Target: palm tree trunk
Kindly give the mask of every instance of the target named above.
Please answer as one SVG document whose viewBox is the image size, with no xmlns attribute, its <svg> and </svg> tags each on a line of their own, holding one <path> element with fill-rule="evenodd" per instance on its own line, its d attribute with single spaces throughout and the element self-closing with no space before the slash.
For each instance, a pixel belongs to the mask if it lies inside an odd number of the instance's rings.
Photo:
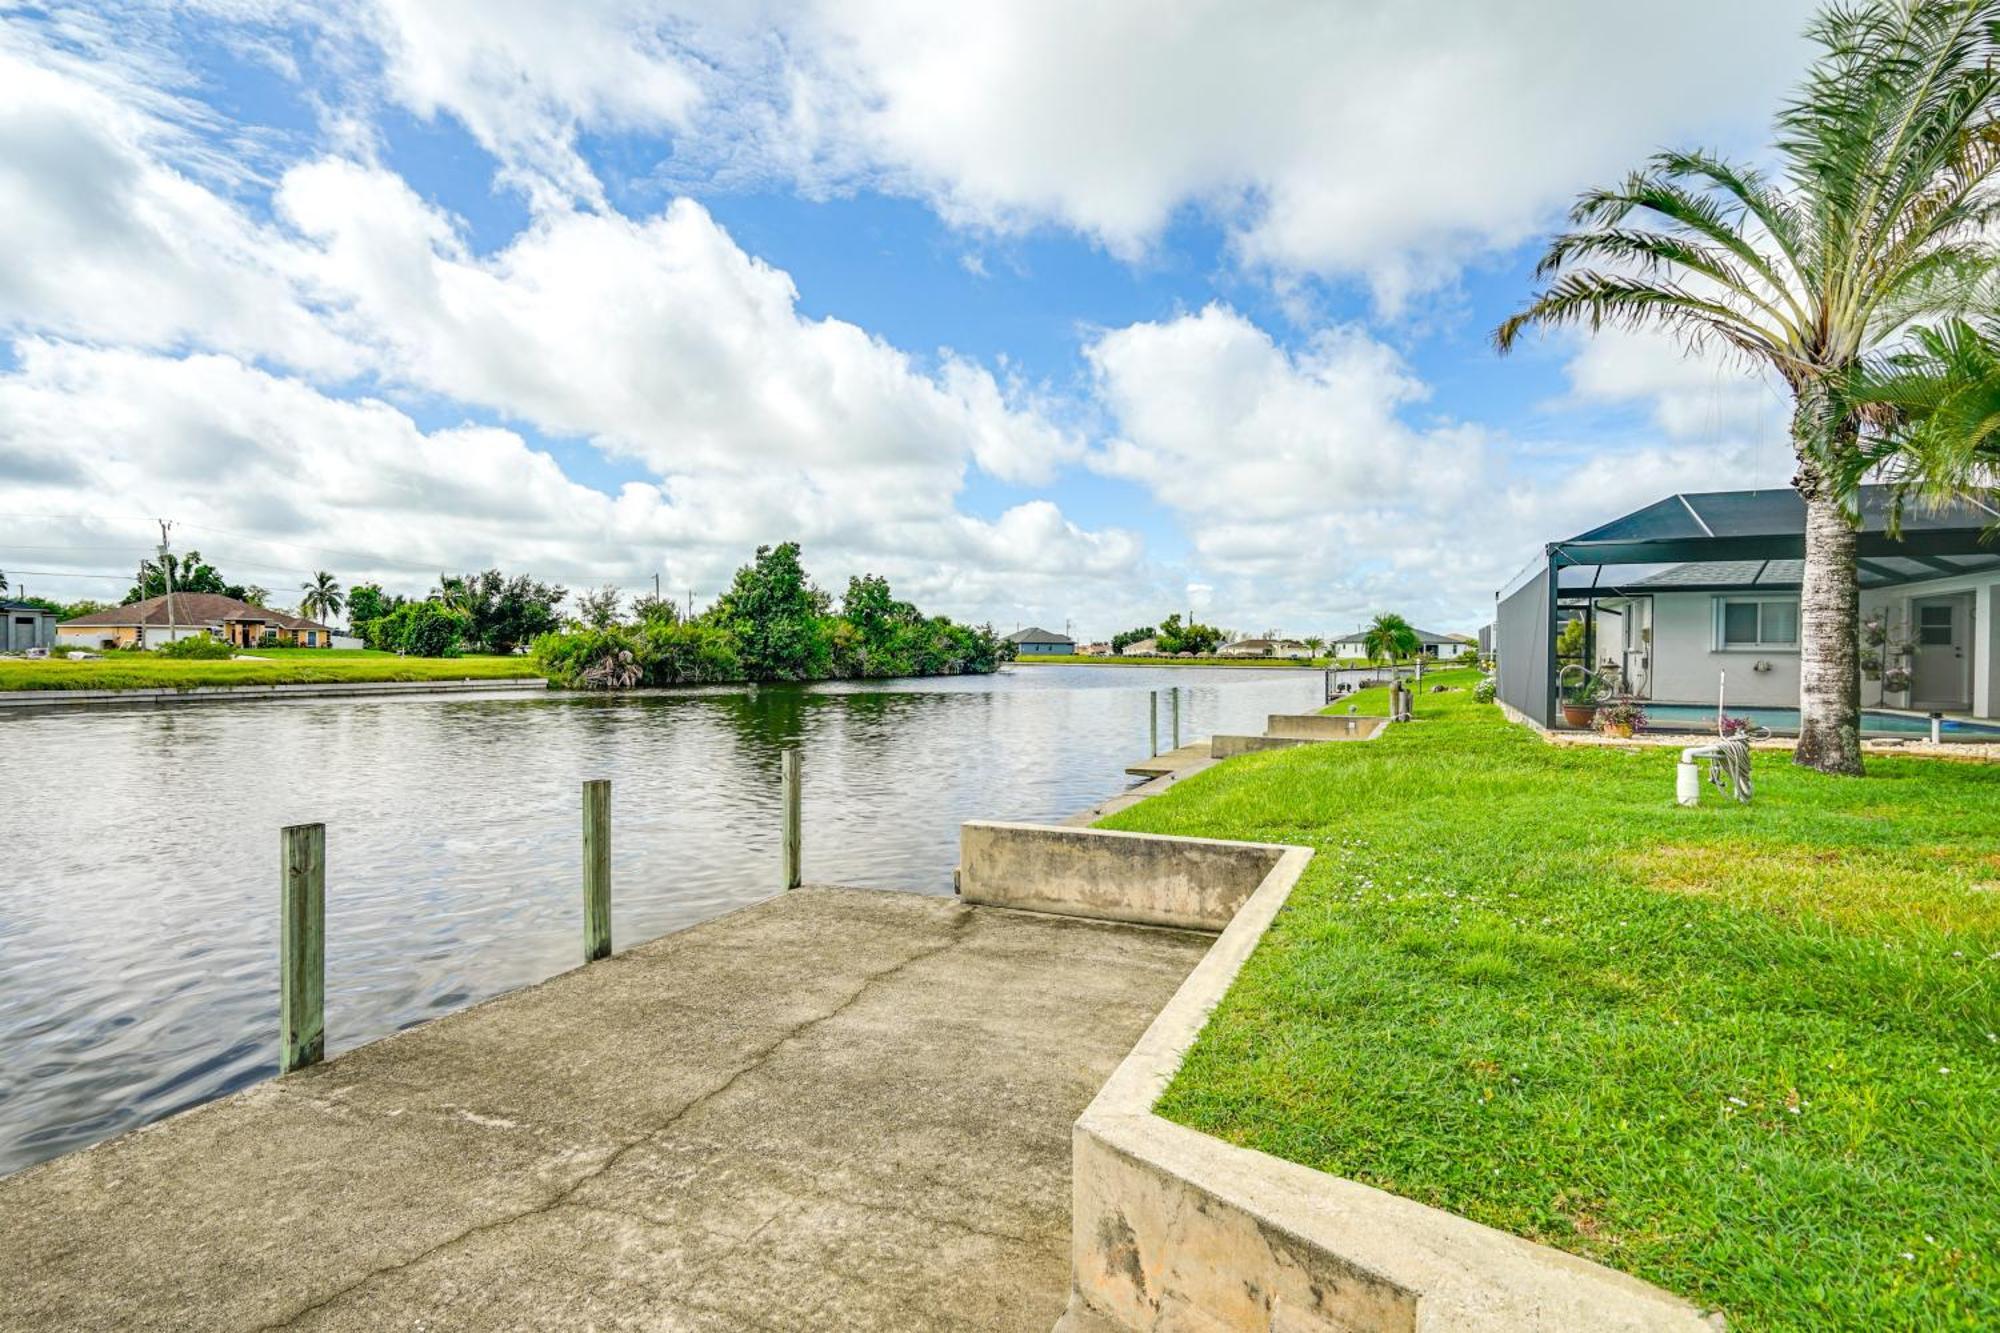
<svg viewBox="0 0 2000 1333">
<path fill-rule="evenodd" d="M 1856 533 L 1815 463 L 1802 456 L 1794 483 L 1805 502 L 1805 540 L 1800 622 L 1800 728 L 1794 763 L 1830 774 L 1861 775 L 1863 767 L 1859 733 L 1860 695 L 1858 652 L 1859 619 Z M 1802 402 L 1800 417 L 1808 411 Z"/>
</svg>

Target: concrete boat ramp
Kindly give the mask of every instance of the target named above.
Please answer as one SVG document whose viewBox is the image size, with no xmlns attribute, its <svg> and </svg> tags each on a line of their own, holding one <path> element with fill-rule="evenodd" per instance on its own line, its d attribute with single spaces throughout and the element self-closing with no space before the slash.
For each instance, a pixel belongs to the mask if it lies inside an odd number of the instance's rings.
<svg viewBox="0 0 2000 1333">
<path fill-rule="evenodd" d="M 0 1329 L 1020 1329 L 1048 1333 L 1069 1299 L 1071 1125 L 1213 941 L 1211 935 L 967 905 L 951 898 L 807 887 L 390 1038 L 0 1182 Z"/>
</svg>

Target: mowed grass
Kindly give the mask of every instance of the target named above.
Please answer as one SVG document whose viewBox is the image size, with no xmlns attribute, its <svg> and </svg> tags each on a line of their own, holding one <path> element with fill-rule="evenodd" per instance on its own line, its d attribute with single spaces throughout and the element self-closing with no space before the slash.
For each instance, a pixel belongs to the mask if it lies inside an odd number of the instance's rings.
<svg viewBox="0 0 2000 1333">
<path fill-rule="evenodd" d="M 1419 720 L 1370 743 L 1310 746 L 1234 759 L 1104 822 L 1113 828 L 1309 844 L 1317 853 L 1294 895 L 1202 1035 L 1159 1107 L 1162 1115 L 1221 1138 L 1368 1183 L 1602 1261 L 1726 1313 L 1731 1329 L 2000 1328 L 2000 767 L 1870 756 L 1866 779 L 1827 779 L 1758 753 L 1756 803 L 1741 808 L 1708 788 L 1698 811 L 1673 805 L 1673 751 L 1555 749 L 1460 693 L 1415 696 Z M 1469 685 L 1470 671 L 1426 678 Z"/>
<path fill-rule="evenodd" d="M 0 690 L 56 690 L 190 688 L 209 686 L 522 678 L 538 675 L 532 660 L 521 656 L 467 656 L 445 659 L 415 658 L 365 650 L 259 648 L 254 655 L 268 660 L 178 660 L 161 658 L 150 653 L 108 652 L 100 657 L 76 662 L 60 656 L 42 660 L 0 659 Z"/>
</svg>

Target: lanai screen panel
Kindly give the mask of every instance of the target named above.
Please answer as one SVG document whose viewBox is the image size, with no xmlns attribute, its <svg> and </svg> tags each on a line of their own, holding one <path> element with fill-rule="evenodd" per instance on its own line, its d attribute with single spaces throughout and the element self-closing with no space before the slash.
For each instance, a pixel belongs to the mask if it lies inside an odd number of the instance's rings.
<svg viewBox="0 0 2000 1333">
<path fill-rule="evenodd" d="M 1544 565 L 1500 600 L 1498 608 L 1496 643 L 1498 659 L 1498 698 L 1545 727 L 1553 724 L 1551 704 L 1551 583 L 1548 565 Z"/>
</svg>

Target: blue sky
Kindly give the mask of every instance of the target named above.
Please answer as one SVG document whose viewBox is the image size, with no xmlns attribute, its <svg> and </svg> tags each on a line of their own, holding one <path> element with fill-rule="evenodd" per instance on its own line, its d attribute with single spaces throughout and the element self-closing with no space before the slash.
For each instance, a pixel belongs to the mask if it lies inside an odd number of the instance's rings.
<svg viewBox="0 0 2000 1333">
<path fill-rule="evenodd" d="M 1097 637 L 1185 605 L 1235 630 L 1328 633 L 1384 608 L 1439 629 L 1475 629 L 1500 581 L 1543 542 L 1668 492 L 1784 481 L 1783 404 L 1768 386 L 1640 338 L 1552 339 L 1501 360 L 1487 332 L 1533 289 L 1532 262 L 1570 198 L 1670 142 L 1757 154 L 1770 109 L 1797 69 L 1801 3 L 1744 16 L 1702 0 L 1663 33 L 1640 5 L 1461 3 L 1386 17 L 1358 1 L 1271 7 L 1252 28 L 1228 5 L 1190 5 L 1162 25 L 1149 7 L 843 5 L 746 8 L 609 0 L 566 6 L 377 0 L 350 6 L 211 0 L 183 6 L 13 7 L 0 14 L 0 203 L 19 224 L 0 269 L 0 480 L 14 499 L 0 523 L 0 565 L 55 596 L 108 595 L 161 512 L 212 556 L 274 588 L 317 567 L 420 591 L 428 571 L 499 562 L 571 585 L 718 587 L 756 544 L 798 538 L 822 583 L 877 569 L 928 606 L 1001 625 L 1066 622 Z"/>
</svg>

